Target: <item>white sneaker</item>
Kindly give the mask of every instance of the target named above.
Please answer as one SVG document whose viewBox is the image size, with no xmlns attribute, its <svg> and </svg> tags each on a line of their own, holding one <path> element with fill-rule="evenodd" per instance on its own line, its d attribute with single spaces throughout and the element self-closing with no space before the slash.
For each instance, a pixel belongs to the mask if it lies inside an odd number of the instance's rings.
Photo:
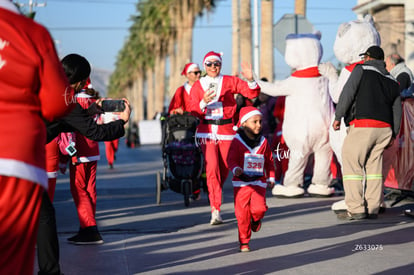
<svg viewBox="0 0 414 275">
<path fill-rule="evenodd" d="M 333 211 L 338 214 L 338 213 L 342 212 L 346 212 L 348 208 L 345 202 L 345 200 L 341 200 L 341 201 L 336 202 L 332 204 L 331 209 Z"/>
<path fill-rule="evenodd" d="M 335 191 L 336 190 L 332 187 L 329 187 L 325 185 L 317 184 L 312 184 L 308 187 L 307 191 L 309 195 L 316 197 L 329 197 L 333 195 Z"/>
<path fill-rule="evenodd" d="M 294 198 L 303 196 L 304 192 L 304 189 L 300 187 L 296 186 L 286 186 L 278 184 L 279 185 L 275 185 L 272 190 L 272 194 L 279 197 Z"/>
<path fill-rule="evenodd" d="M 220 212 L 217 210 L 215 209 L 212 211 L 210 223 L 211 225 L 215 225 L 222 224 L 223 222 L 223 221 L 221 217 Z"/>
<path fill-rule="evenodd" d="M 338 214 L 338 213 L 342 212 L 346 212 L 348 208 L 345 202 L 345 200 L 341 200 L 341 201 L 336 202 L 332 204 L 331 209 L 333 211 Z M 380 206 L 379 212 L 380 214 L 385 212 L 387 207 L 387 206 L 385 202 L 382 202 Z"/>
</svg>

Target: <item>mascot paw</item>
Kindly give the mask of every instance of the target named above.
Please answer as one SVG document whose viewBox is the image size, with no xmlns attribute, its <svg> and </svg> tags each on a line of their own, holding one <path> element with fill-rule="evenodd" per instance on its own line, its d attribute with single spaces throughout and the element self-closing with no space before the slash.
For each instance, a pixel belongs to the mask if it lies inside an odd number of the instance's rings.
<svg viewBox="0 0 414 275">
<path fill-rule="evenodd" d="M 272 190 L 272 194 L 277 197 L 290 198 L 295 198 L 302 197 L 304 194 L 304 189 L 300 187 L 295 186 L 291 186 L 287 187 L 283 185 L 279 184 L 278 184 L 274 186 Z"/>
<path fill-rule="evenodd" d="M 330 62 L 325 62 L 327 63 L 323 63 L 319 64 L 319 70 L 320 74 L 327 77 L 331 79 L 332 78 L 337 78 L 338 76 L 336 67 Z"/>
</svg>

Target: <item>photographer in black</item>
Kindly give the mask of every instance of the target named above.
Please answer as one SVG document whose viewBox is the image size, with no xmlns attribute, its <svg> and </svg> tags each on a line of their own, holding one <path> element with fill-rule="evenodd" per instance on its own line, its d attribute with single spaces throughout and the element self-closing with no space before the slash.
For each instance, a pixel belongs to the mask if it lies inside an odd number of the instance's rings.
<svg viewBox="0 0 414 275">
<path fill-rule="evenodd" d="M 120 138 L 125 134 L 124 126 L 128 121 L 131 113 L 128 100 L 124 98 L 125 104 L 125 110 L 119 114 L 120 119 L 107 124 L 98 125 L 94 119 L 94 115 L 98 114 L 103 112 L 100 106 L 102 100 L 99 100 L 87 109 L 83 109 L 78 102 L 72 111 L 64 117 L 58 120 L 51 122 L 45 122 L 47 127 L 47 142 L 50 142 L 62 132 L 72 132 L 76 131 L 88 138 L 95 141 L 107 141 Z M 45 191 L 43 197 L 40 213 L 40 215 L 37 244 L 38 254 L 39 274 L 61 274 L 59 263 L 59 247 L 56 227 L 55 210 L 49 198 L 47 191 Z M 77 94 L 83 88 L 91 72 L 91 67 L 86 58 L 77 54 L 69 54 L 62 59 L 62 65 L 71 85 Z"/>
</svg>

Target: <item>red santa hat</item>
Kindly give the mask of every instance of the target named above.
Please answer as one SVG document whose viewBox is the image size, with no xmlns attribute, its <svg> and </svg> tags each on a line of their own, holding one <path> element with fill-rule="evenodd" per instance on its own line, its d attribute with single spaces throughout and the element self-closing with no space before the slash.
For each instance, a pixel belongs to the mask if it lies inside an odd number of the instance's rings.
<svg viewBox="0 0 414 275">
<path fill-rule="evenodd" d="M 184 76 L 190 72 L 195 69 L 199 69 L 199 65 L 195 63 L 187 63 L 184 68 L 181 74 L 181 75 L 185 75 Z"/>
<path fill-rule="evenodd" d="M 250 118 L 256 115 L 258 115 L 262 116 L 262 113 L 256 108 L 252 106 L 249 106 L 241 108 L 239 115 L 239 120 L 237 124 L 238 125 L 234 127 L 234 130 L 237 130 L 241 125 L 242 124 Z"/>
<path fill-rule="evenodd" d="M 208 52 L 205 56 L 203 60 L 203 64 L 205 64 L 207 60 L 212 61 L 218 61 L 222 62 L 222 57 L 223 53 L 218 53 L 213 51 L 209 51 L 211 52 Z"/>
</svg>

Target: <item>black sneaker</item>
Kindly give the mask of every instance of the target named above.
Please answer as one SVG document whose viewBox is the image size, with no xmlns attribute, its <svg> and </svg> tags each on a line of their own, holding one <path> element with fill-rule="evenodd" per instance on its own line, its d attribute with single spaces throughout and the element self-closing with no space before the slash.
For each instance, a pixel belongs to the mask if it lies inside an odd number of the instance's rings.
<svg viewBox="0 0 414 275">
<path fill-rule="evenodd" d="M 97 226 L 91 226 L 80 230 L 78 234 L 70 238 L 68 238 L 68 242 L 74 244 L 78 245 L 99 244 L 103 244 L 104 242 L 99 232 L 96 227 Z"/>
<path fill-rule="evenodd" d="M 261 228 L 261 220 L 255 221 L 252 219 L 251 222 L 251 230 L 254 232 L 258 232 Z"/>
<path fill-rule="evenodd" d="M 368 218 L 366 213 L 357 213 L 345 212 L 343 213 L 339 213 L 337 214 L 337 218 L 341 220 L 360 220 Z"/>
</svg>

